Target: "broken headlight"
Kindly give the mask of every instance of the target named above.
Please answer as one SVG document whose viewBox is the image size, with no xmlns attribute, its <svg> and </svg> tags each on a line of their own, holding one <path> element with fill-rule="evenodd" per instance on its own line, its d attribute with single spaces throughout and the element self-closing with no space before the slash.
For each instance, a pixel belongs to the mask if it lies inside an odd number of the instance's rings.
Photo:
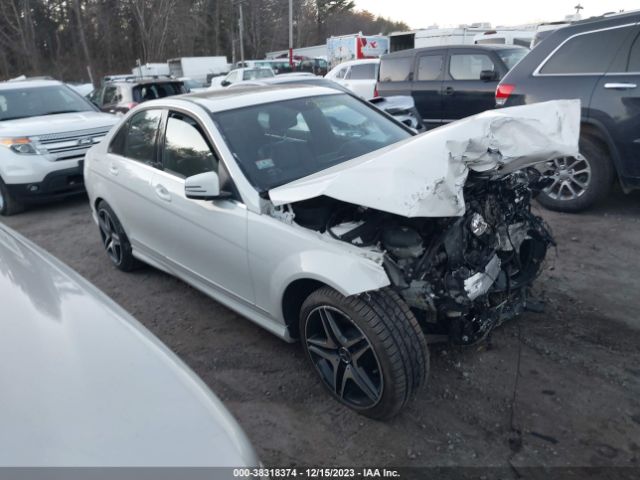
<svg viewBox="0 0 640 480">
<path fill-rule="evenodd" d="M 469 226 L 472 233 L 478 237 L 483 235 L 488 229 L 488 225 L 484 218 L 477 212 L 472 215 L 471 220 Z"/>
</svg>

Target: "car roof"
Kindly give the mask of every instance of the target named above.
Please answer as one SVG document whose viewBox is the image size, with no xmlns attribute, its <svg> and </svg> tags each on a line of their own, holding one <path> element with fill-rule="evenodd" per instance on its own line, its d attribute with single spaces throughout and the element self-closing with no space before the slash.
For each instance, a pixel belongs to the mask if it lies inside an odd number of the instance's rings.
<svg viewBox="0 0 640 480">
<path fill-rule="evenodd" d="M 518 49 L 529 50 L 525 47 L 517 45 L 489 44 L 484 44 L 480 45 L 474 44 L 465 45 L 464 43 L 459 45 L 443 45 L 439 46 L 425 47 L 403 50 L 398 51 L 383 55 L 380 59 L 408 56 L 412 56 L 420 53 L 438 50 L 438 51 L 445 50 L 465 49 L 478 50 L 509 50 Z"/>
<path fill-rule="evenodd" d="M 9 90 L 29 88 L 34 88 L 50 86 L 56 86 L 63 85 L 63 83 L 59 81 L 55 80 L 32 80 L 27 79 L 23 80 L 19 80 L 0 82 L 0 90 Z"/>
<path fill-rule="evenodd" d="M 569 25 L 572 27 L 577 26 L 581 26 L 608 20 L 617 20 L 622 23 L 630 22 L 635 22 L 640 21 L 640 9 L 632 10 L 631 11 L 610 13 L 599 16 L 591 17 L 573 22 Z"/>
<path fill-rule="evenodd" d="M 168 98 L 189 100 L 198 104 L 211 112 L 218 112 L 260 104 L 314 96 L 338 94 L 342 93 L 329 87 L 288 84 L 258 85 L 248 85 L 242 88 L 230 88 L 210 90 Z M 162 104 L 161 99 L 145 103 L 157 103 Z"/>
<path fill-rule="evenodd" d="M 109 81 L 105 82 L 105 86 L 108 85 L 113 85 L 122 86 L 127 85 L 132 86 L 152 84 L 165 83 L 181 83 L 182 80 L 171 78 L 142 78 L 144 79 L 130 80 L 117 80 Z"/>
</svg>

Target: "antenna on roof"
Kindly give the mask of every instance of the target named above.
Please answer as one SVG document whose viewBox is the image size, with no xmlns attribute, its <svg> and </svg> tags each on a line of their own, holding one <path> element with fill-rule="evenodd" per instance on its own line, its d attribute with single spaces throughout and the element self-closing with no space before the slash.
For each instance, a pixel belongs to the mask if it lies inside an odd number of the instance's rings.
<svg viewBox="0 0 640 480">
<path fill-rule="evenodd" d="M 579 3 L 574 7 L 576 11 L 576 15 L 580 15 L 580 10 L 582 10 L 585 8 Z"/>
</svg>

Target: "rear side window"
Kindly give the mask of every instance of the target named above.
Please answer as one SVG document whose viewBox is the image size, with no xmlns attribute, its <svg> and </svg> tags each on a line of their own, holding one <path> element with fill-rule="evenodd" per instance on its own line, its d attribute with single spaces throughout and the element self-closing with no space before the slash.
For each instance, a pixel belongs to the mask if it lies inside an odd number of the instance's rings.
<svg viewBox="0 0 640 480">
<path fill-rule="evenodd" d="M 635 38 L 629 53 L 629 58 L 627 70 L 629 72 L 640 72 L 640 32 Z"/>
<path fill-rule="evenodd" d="M 134 101 L 141 102 L 185 93 L 187 92 L 182 83 L 173 82 L 175 83 L 165 82 L 167 83 L 147 84 L 136 86 L 133 90 Z"/>
<path fill-rule="evenodd" d="M 161 116 L 161 110 L 145 110 L 134 115 L 121 129 L 116 135 L 110 146 L 109 151 L 146 164 L 156 166 L 156 142 Z"/>
<path fill-rule="evenodd" d="M 336 78 L 339 79 L 343 79 L 348 69 L 348 67 L 345 67 L 341 69 L 336 73 Z"/>
<path fill-rule="evenodd" d="M 450 62 L 450 75 L 455 80 L 480 80 L 480 73 L 485 70 L 495 71 L 495 65 L 489 56 L 484 54 L 452 54 Z"/>
<path fill-rule="evenodd" d="M 192 118 L 178 113 L 173 112 L 168 116 L 163 157 L 163 165 L 166 170 L 179 176 L 185 178 L 202 173 L 217 170 L 217 161 L 198 124 Z"/>
<path fill-rule="evenodd" d="M 367 63 L 369 64 L 354 65 L 351 67 L 348 78 L 354 80 L 359 80 L 363 79 L 370 80 L 376 79 L 377 75 L 376 68 L 378 64 L 372 63 Z"/>
<path fill-rule="evenodd" d="M 411 66 L 413 58 L 411 57 L 400 57 L 398 58 L 389 58 L 381 60 L 380 69 L 380 82 L 396 82 L 411 81 Z"/>
<path fill-rule="evenodd" d="M 540 69 L 540 74 L 602 74 L 607 71 L 621 44 L 631 32 L 631 28 L 615 28 L 576 36 L 567 40 Z"/>
<path fill-rule="evenodd" d="M 444 57 L 443 55 L 429 55 L 420 57 L 418 61 L 417 81 L 423 81 L 438 80 L 441 76 Z"/>
</svg>

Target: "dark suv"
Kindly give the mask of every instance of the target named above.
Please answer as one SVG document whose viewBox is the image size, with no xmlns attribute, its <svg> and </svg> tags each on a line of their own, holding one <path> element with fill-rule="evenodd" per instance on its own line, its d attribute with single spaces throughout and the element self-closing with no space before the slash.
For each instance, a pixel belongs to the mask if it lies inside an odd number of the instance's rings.
<svg viewBox="0 0 640 480">
<path fill-rule="evenodd" d="M 87 95 L 88 99 L 103 111 L 111 113 L 121 112 L 125 113 L 136 105 L 145 101 L 186 93 L 188 92 L 183 82 L 168 78 L 135 78 L 119 81 L 109 82 Z"/>
<path fill-rule="evenodd" d="M 453 46 L 431 47 L 399 51 L 381 57 L 377 89 L 378 94 L 385 97 L 396 95 L 411 95 L 426 127 L 431 128 L 487 110 L 495 108 L 495 89 L 500 79 L 521 59 L 527 54 L 528 49 L 516 46 L 496 45 L 457 45 Z"/>
<path fill-rule="evenodd" d="M 545 173 L 552 177 L 553 183 L 542 192 L 538 199 L 542 204 L 551 209 L 570 212 L 583 210 L 606 196 L 617 176 L 625 192 L 640 186 L 640 11 L 587 19 L 556 30 L 532 50 L 500 83 L 496 91 L 497 106 L 511 106 L 557 99 L 580 99 L 582 103 L 582 121 L 580 143 L 581 157 L 559 159 L 549 164 Z"/>
</svg>

